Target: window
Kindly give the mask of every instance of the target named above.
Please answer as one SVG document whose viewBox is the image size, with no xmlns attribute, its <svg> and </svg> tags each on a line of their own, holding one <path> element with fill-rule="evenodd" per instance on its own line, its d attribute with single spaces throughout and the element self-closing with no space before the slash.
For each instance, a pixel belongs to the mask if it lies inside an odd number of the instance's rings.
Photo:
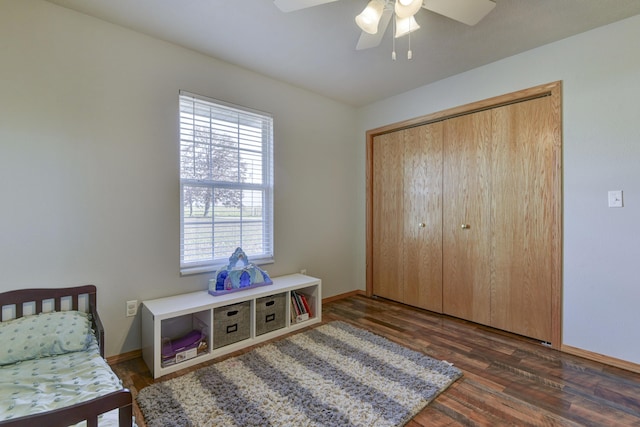
<svg viewBox="0 0 640 427">
<path fill-rule="evenodd" d="M 212 271 L 228 262 L 229 257 L 237 247 L 241 247 L 254 264 L 273 262 L 273 120 L 271 115 L 181 91 L 179 96 L 181 221 L 180 265 L 182 274 Z"/>
</svg>

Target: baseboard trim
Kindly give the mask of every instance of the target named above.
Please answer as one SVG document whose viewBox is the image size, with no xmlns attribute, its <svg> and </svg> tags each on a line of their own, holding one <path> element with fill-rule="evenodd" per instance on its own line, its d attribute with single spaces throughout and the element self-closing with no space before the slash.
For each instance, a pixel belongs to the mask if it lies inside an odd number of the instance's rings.
<svg viewBox="0 0 640 427">
<path fill-rule="evenodd" d="M 114 365 L 123 362 L 131 360 L 142 357 L 142 349 L 132 351 L 112 356 L 106 358 L 108 365 Z"/>
<path fill-rule="evenodd" d="M 361 290 L 356 290 L 354 291 L 353 291 L 337 295 L 325 298 L 323 298 L 322 302 L 323 304 L 334 301 L 346 298 L 357 295 L 365 295 L 365 292 Z"/>
<path fill-rule="evenodd" d="M 589 351 L 566 345 L 562 345 L 560 351 L 576 356 L 615 367 L 623 369 L 640 374 L 640 364 L 635 363 Z M 112 365 L 142 357 L 142 350 L 138 349 L 130 352 L 112 356 L 106 358 L 108 364 Z M 346 298 L 357 295 L 366 295 L 365 291 L 359 290 L 349 292 L 329 297 L 323 299 L 323 304 L 329 302 Z"/>
<path fill-rule="evenodd" d="M 636 373 L 640 373 L 640 364 L 638 364 L 620 359 L 585 350 L 567 345 L 561 345 L 561 351 L 570 354 L 615 367 L 623 369 Z"/>
</svg>

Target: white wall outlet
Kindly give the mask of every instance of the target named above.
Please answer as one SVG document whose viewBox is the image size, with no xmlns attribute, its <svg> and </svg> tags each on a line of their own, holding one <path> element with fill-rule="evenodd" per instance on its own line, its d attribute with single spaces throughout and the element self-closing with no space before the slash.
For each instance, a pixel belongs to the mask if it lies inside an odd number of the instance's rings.
<svg viewBox="0 0 640 427">
<path fill-rule="evenodd" d="M 305 269 L 301 269 L 300 272 L 300 274 L 306 275 L 307 274 L 307 270 Z"/>
<path fill-rule="evenodd" d="M 128 317 L 132 317 L 136 315 L 137 314 L 137 310 L 138 304 L 137 300 L 131 300 L 126 302 L 126 316 Z"/>
<path fill-rule="evenodd" d="M 608 205 L 611 209 L 615 207 L 619 208 L 623 207 L 623 194 L 622 190 L 612 190 L 608 192 Z"/>
</svg>

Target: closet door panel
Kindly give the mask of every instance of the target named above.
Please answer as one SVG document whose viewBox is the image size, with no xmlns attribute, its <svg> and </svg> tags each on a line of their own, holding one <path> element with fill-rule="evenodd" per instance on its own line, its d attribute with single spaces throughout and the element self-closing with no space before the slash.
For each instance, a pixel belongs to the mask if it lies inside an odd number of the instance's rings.
<svg viewBox="0 0 640 427">
<path fill-rule="evenodd" d="M 490 263 L 491 257 L 490 233 L 491 155 L 491 111 L 485 111 L 449 119 L 444 122 L 443 222 L 443 313 L 484 324 L 490 324 L 491 303 L 490 298 Z"/>
<path fill-rule="evenodd" d="M 397 301 L 404 301 L 402 260 L 404 255 L 403 242 L 403 209 L 404 200 L 403 196 L 404 176 L 403 160 L 404 154 L 403 147 L 403 130 L 376 136 L 373 143 L 373 189 L 372 193 L 373 201 L 373 230 L 372 265 L 373 294 Z"/>
<path fill-rule="evenodd" d="M 442 312 L 442 141 L 442 121 L 404 130 L 404 141 L 404 263 L 404 303 L 437 312 Z"/>
<path fill-rule="evenodd" d="M 555 203 L 553 199 L 555 150 L 555 120 L 550 96 L 494 109 L 492 174 L 493 179 L 492 221 L 493 225 L 492 236 L 493 268 L 492 281 L 492 326 L 545 341 L 551 341 L 552 327 L 552 271 L 554 216 Z"/>
</svg>

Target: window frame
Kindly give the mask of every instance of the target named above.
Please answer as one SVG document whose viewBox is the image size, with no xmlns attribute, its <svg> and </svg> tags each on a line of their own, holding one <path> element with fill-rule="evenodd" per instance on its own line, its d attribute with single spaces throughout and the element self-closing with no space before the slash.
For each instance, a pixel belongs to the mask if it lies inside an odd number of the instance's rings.
<svg viewBox="0 0 640 427">
<path fill-rule="evenodd" d="M 211 204 L 211 243 L 209 247 L 212 257 L 206 260 L 190 261 L 185 261 L 185 186 L 203 187 L 213 192 L 217 189 L 256 191 L 263 193 L 261 215 L 262 242 L 263 252 L 259 254 L 253 253 L 243 247 L 251 263 L 259 265 L 274 263 L 274 238 L 273 234 L 274 218 L 273 195 L 274 191 L 273 162 L 274 145 L 273 130 L 273 118 L 272 114 L 185 91 L 180 89 L 178 100 L 178 146 L 179 168 L 180 210 L 180 275 L 186 275 L 210 272 L 215 271 L 228 264 L 228 259 L 237 245 L 241 247 L 240 240 L 243 230 L 236 236 L 238 241 L 229 252 L 216 256 L 215 249 L 215 236 L 214 229 L 216 222 L 213 212 L 215 207 L 213 200 Z M 209 179 L 183 178 L 183 145 L 184 141 L 182 113 L 183 102 L 193 102 L 196 111 L 195 105 L 212 107 L 211 112 L 215 110 L 223 110 L 239 118 L 257 117 L 261 124 L 261 153 L 262 177 L 260 183 L 244 182 L 240 179 L 242 164 L 238 162 L 238 181 L 234 182 Z M 240 214 L 240 222 L 241 226 L 257 222 L 243 219 Z M 240 157 L 242 139 L 238 136 L 237 143 L 237 150 Z M 195 150 L 195 124 L 193 141 Z M 209 132 L 213 133 L 210 125 Z M 243 207 L 241 202 L 239 208 Z M 193 113 L 195 123 L 195 113 Z"/>
</svg>

